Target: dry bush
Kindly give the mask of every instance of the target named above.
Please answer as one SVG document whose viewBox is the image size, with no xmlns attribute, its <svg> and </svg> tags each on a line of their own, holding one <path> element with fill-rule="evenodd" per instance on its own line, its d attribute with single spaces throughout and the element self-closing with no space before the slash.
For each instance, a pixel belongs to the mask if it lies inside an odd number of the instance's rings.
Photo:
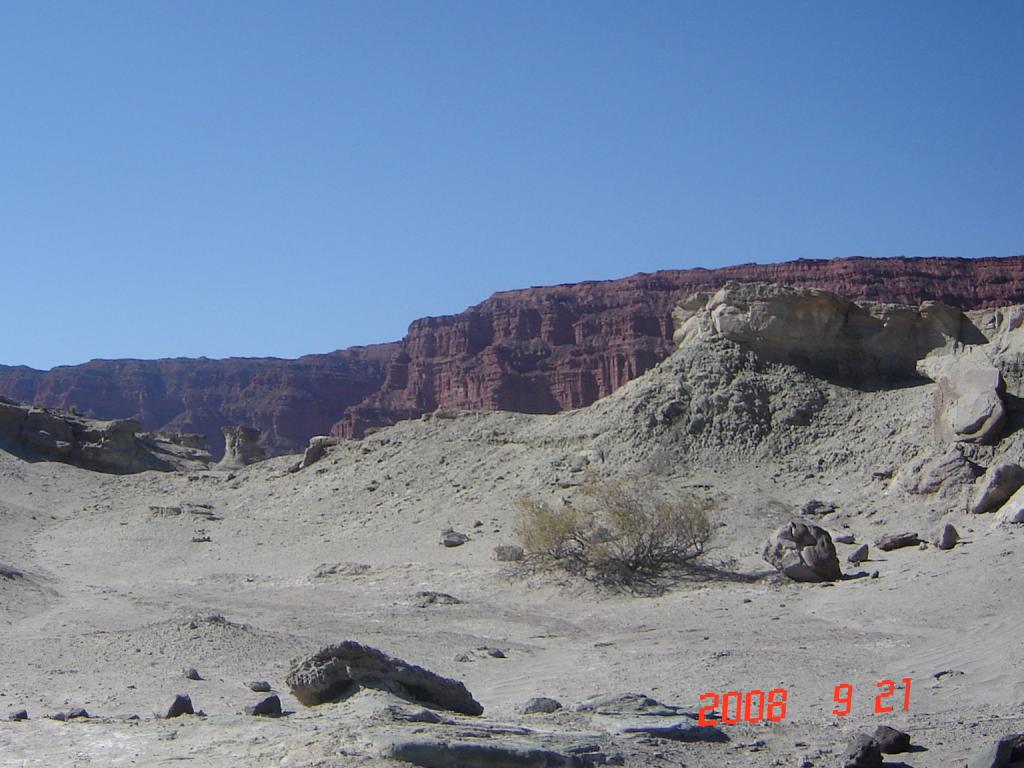
<svg viewBox="0 0 1024 768">
<path fill-rule="evenodd" d="M 559 568 L 608 585 L 634 587 L 639 584 L 652 582 L 684 567 L 703 554 L 713 535 L 714 527 L 708 517 L 710 503 L 693 495 L 670 499 L 658 494 L 649 483 L 589 482 L 581 487 L 580 503 L 558 507 L 532 497 L 520 499 L 517 532 L 520 542 L 527 554 L 527 565 L 536 568 Z"/>
</svg>

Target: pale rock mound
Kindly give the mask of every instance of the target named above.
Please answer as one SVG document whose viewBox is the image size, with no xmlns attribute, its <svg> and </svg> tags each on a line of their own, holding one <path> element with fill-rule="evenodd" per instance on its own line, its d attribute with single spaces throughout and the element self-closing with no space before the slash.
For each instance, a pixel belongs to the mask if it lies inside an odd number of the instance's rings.
<svg viewBox="0 0 1024 768">
<path fill-rule="evenodd" d="M 225 439 L 225 453 L 217 467 L 228 469 L 239 468 L 256 462 L 265 459 L 265 452 L 258 442 L 261 435 L 259 431 L 253 428 L 241 426 L 221 428 Z"/>
<path fill-rule="evenodd" d="M 1024 523 L 1024 487 L 1017 491 L 1000 507 L 996 516 L 997 523 L 1005 524 L 1016 523 Z"/>
<path fill-rule="evenodd" d="M 842 577 L 839 561 L 832 539 L 826 530 L 817 526 L 797 521 L 792 521 L 776 532 L 766 545 L 763 554 L 764 559 L 785 575 L 793 580 L 805 582 L 833 581 Z"/>
<path fill-rule="evenodd" d="M 293 694 L 303 705 L 312 706 L 338 699 L 351 690 L 353 685 L 362 687 L 379 688 L 451 711 L 474 716 L 482 714 L 483 709 L 461 682 L 440 676 L 423 668 L 390 656 L 374 648 L 352 641 L 346 641 L 324 648 L 312 655 L 294 662 L 286 680 Z"/>
<path fill-rule="evenodd" d="M 935 397 L 935 428 L 938 438 L 945 441 L 980 443 L 992 443 L 998 438 L 1006 421 L 1007 413 L 1001 397 L 1005 388 L 1000 372 L 987 357 L 983 348 L 974 348 L 962 354 L 931 354 L 917 364 L 918 371 L 938 385 Z"/>
</svg>

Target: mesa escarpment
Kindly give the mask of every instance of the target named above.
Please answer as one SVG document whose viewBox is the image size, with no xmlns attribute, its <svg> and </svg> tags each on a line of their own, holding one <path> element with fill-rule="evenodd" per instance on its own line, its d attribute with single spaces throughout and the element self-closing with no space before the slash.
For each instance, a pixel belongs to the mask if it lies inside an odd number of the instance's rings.
<svg viewBox="0 0 1024 768">
<path fill-rule="evenodd" d="M 853 300 L 912 305 L 928 300 L 965 310 L 1024 303 L 1024 256 L 983 259 L 924 258 L 807 260 L 765 265 L 750 264 L 714 270 L 672 270 L 620 279 L 501 292 L 459 314 L 413 321 L 403 341 L 293 359 L 186 359 L 97 361 L 45 371 L 0 366 L 0 395 L 53 408 L 76 408 L 94 418 L 136 418 L 147 428 L 202 433 L 208 435 L 215 458 L 221 456 L 221 427 L 243 425 L 261 430 L 264 447 L 272 454 L 301 452 L 313 436 L 359 437 L 368 429 L 437 410 L 507 410 L 531 413 L 553 413 L 585 406 L 607 395 L 664 360 L 674 348 L 672 312 L 677 302 L 699 291 L 716 291 L 728 282 L 767 282 L 828 290 Z"/>
</svg>

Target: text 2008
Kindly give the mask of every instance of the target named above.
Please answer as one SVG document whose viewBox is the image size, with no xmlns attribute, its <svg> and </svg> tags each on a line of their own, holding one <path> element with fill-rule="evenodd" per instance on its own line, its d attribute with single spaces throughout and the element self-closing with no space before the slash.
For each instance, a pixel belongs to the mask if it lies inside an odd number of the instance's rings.
<svg viewBox="0 0 1024 768">
<path fill-rule="evenodd" d="M 730 691 L 723 694 L 708 692 L 700 696 L 700 702 L 708 702 L 699 709 L 698 724 L 702 726 L 735 725 L 744 722 L 754 724 L 764 722 L 782 722 L 787 716 L 789 693 L 785 688 L 777 688 L 766 692 L 758 689 L 746 692 Z M 833 700 L 836 706 L 831 713 L 842 718 L 852 713 L 855 697 L 854 685 L 842 682 L 834 687 Z M 876 684 L 877 693 L 874 697 L 874 714 L 884 714 L 893 712 L 895 707 L 890 701 L 898 689 L 895 680 L 885 679 Z M 902 710 L 909 710 L 912 680 L 908 677 L 902 678 L 903 690 Z M 720 709 L 721 719 L 715 719 L 711 716 Z"/>
</svg>

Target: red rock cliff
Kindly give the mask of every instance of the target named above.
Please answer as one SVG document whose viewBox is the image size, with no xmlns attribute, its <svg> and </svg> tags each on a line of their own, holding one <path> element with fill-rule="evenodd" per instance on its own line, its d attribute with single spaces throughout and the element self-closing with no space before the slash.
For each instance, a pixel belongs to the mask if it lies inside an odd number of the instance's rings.
<svg viewBox="0 0 1024 768">
<path fill-rule="evenodd" d="M 714 270 L 678 270 L 638 275 L 623 279 L 502 292 L 457 315 L 413 321 L 380 390 L 352 409 L 332 428 L 335 434 L 346 437 L 359 436 L 367 429 L 440 408 L 478 410 L 502 409 L 545 414 L 584 406 L 608 394 L 661 361 L 672 350 L 671 310 L 677 301 L 696 291 L 717 289 L 729 280 L 775 282 L 788 285 L 821 287 L 853 299 L 912 304 L 931 298 L 965 309 L 1021 302 L 1024 298 L 1024 257 L 983 259 L 922 258 L 807 260 L 767 265 L 744 265 Z"/>
<path fill-rule="evenodd" d="M 545 414 L 587 405 L 659 363 L 672 349 L 671 311 L 676 301 L 695 291 L 716 289 L 729 280 L 776 282 L 789 285 L 822 287 L 854 299 L 914 304 L 932 298 L 965 309 L 1024 302 L 1024 257 L 984 259 L 846 259 L 661 272 L 622 279 L 501 292 L 458 315 L 414 320 L 404 341 L 288 360 L 235 358 L 96 361 L 44 371 L 0 366 L 0 395 L 55 408 L 77 407 L 84 415 L 100 418 L 136 418 L 149 430 L 164 429 L 206 433 L 213 453 L 220 456 L 220 427 L 242 425 L 260 428 L 268 451 L 276 454 L 301 451 L 310 436 L 330 431 L 343 436 L 359 436 L 368 427 L 388 424 L 438 408 L 501 409 Z"/>
</svg>

